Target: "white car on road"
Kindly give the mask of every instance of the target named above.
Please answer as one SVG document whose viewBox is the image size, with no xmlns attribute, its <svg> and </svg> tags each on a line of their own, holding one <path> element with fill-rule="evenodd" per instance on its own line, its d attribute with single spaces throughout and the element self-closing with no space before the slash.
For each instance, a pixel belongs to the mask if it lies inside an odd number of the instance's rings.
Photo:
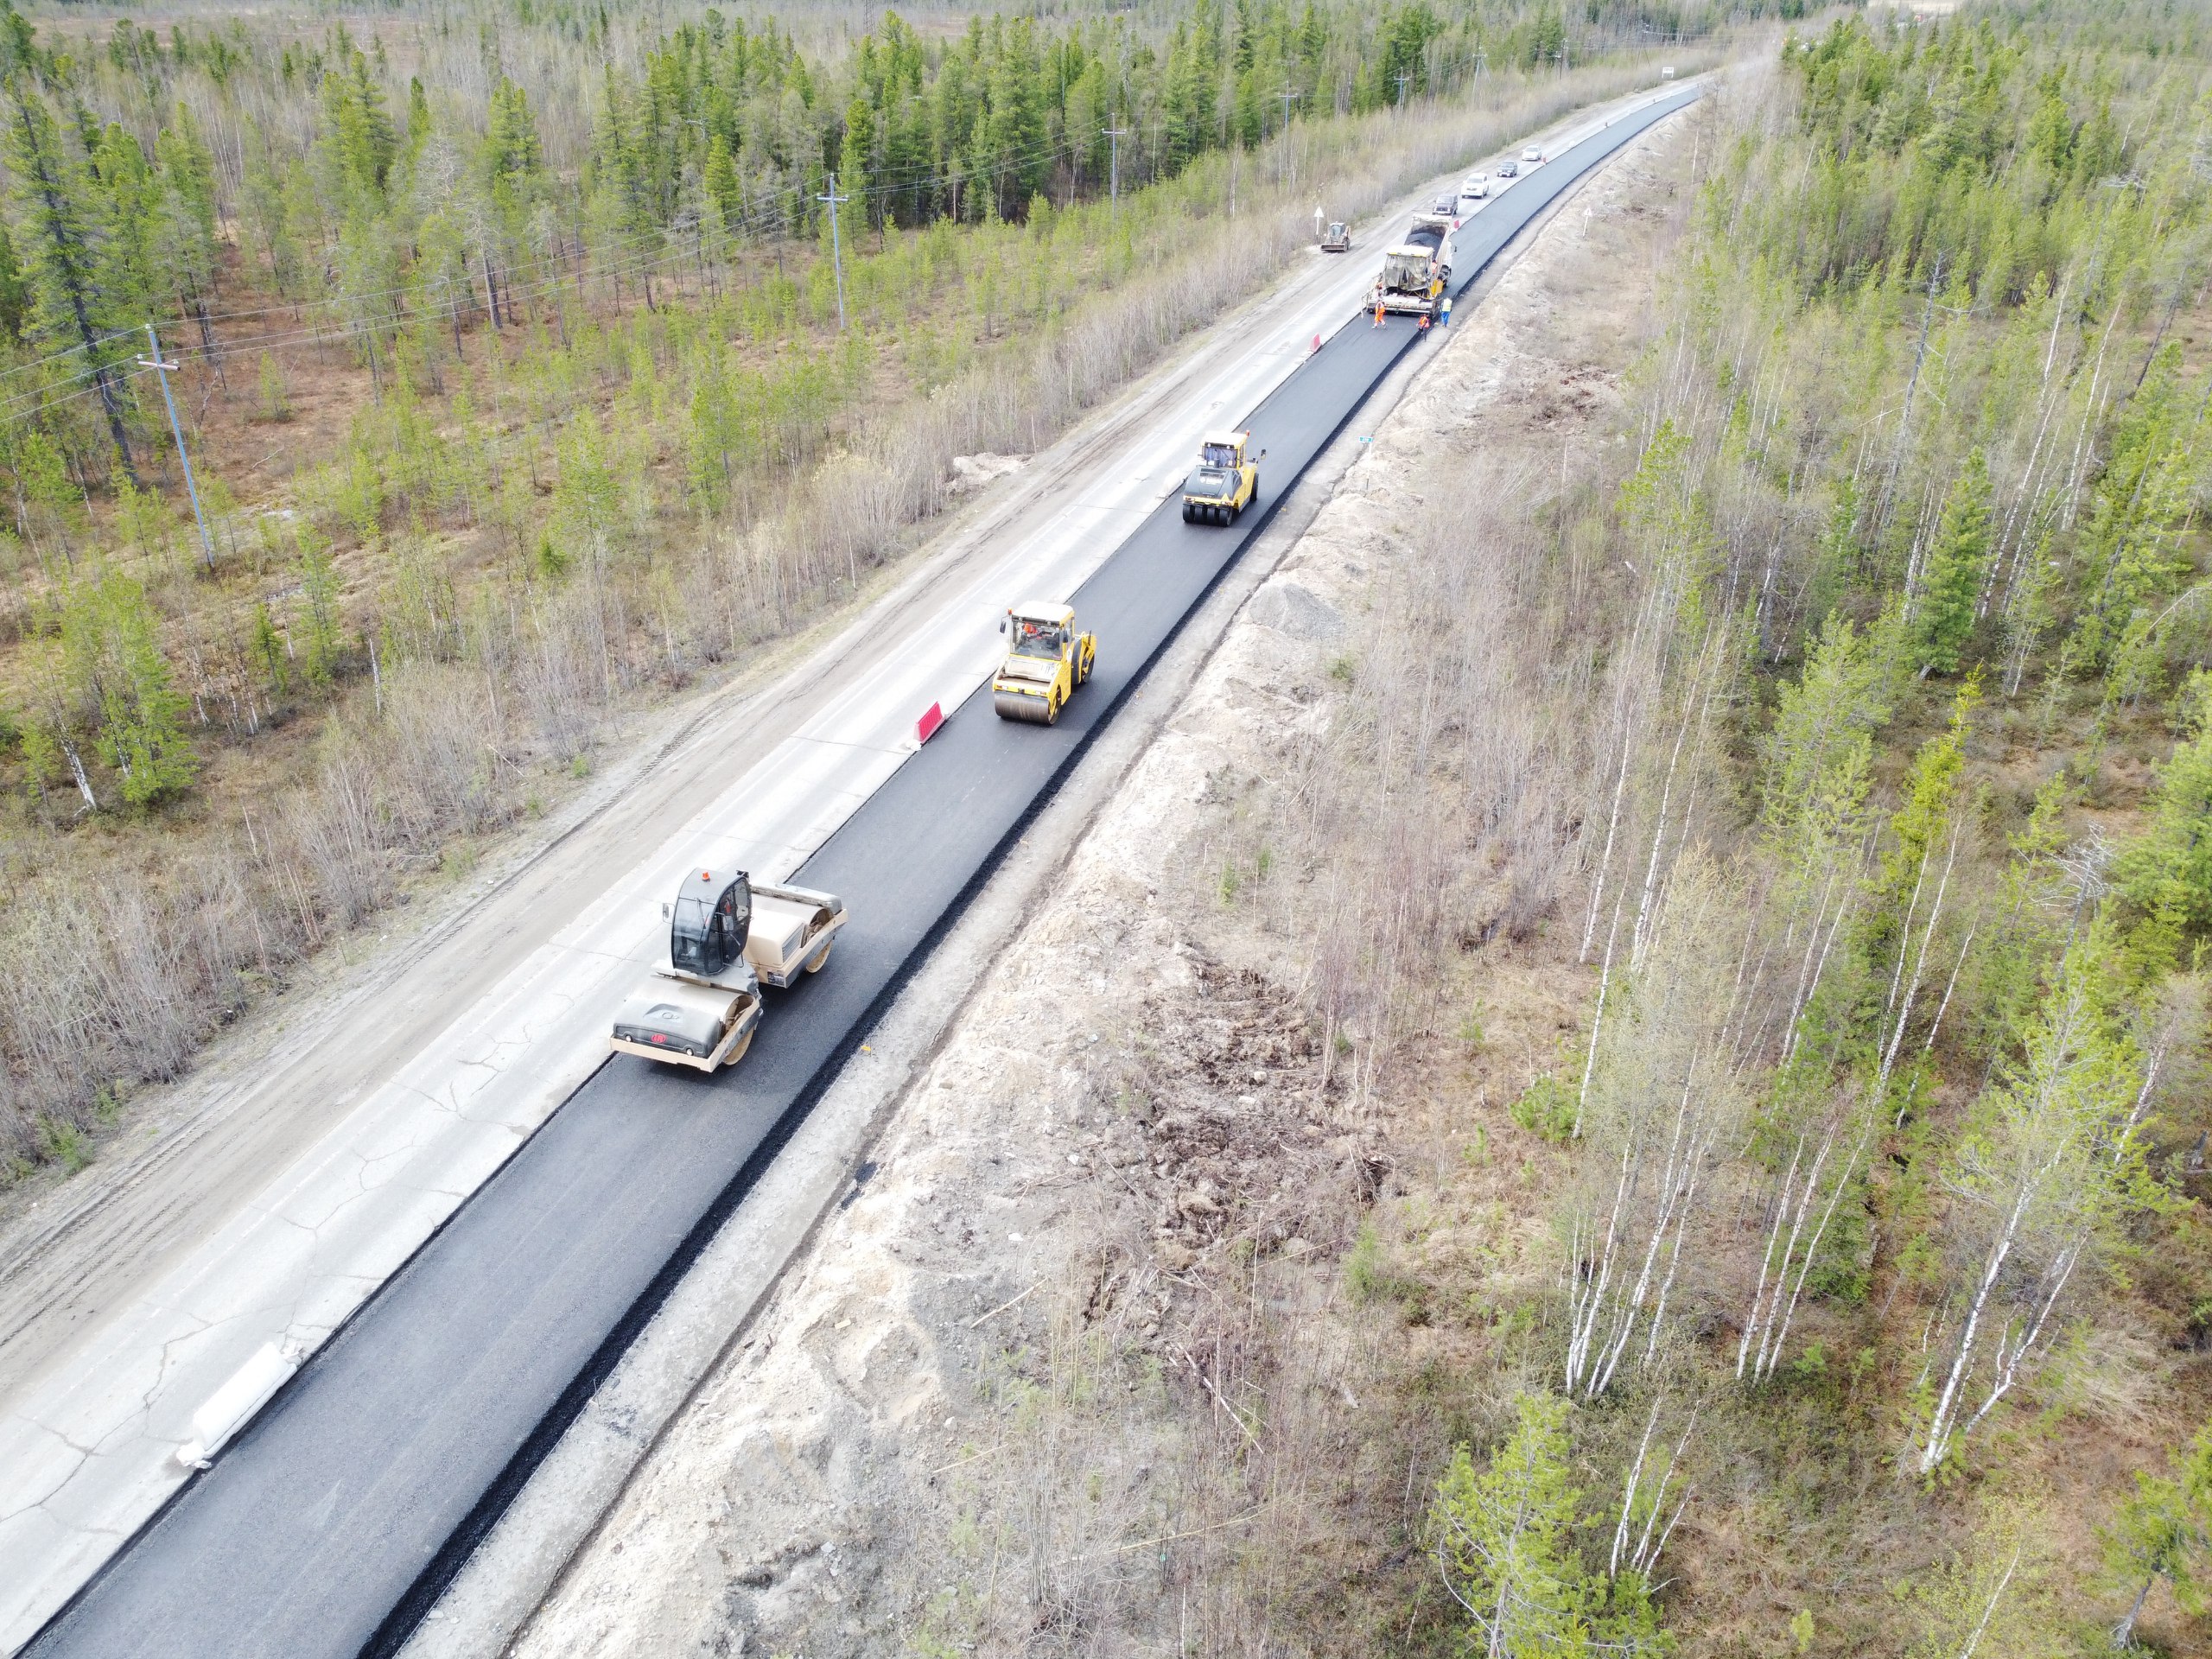
<svg viewBox="0 0 2212 1659">
<path fill-rule="evenodd" d="M 1492 182 L 1491 176 L 1487 172 L 1478 171 L 1469 175 L 1459 187 L 1459 194 L 1462 200 L 1485 200 L 1491 194 Z"/>
<path fill-rule="evenodd" d="M 1524 163 L 1532 166 L 1541 164 L 1544 159 L 1541 149 L 1538 146 L 1533 145 L 1524 148 L 1520 159 Z"/>
</svg>

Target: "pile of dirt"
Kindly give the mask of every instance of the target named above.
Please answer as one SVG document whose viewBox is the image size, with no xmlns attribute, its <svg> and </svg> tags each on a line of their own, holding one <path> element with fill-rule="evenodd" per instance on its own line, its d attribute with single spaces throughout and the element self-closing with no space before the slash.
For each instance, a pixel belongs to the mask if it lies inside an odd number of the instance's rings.
<svg viewBox="0 0 2212 1659">
<path fill-rule="evenodd" d="M 1380 570 L 1412 556 L 1396 526 L 1408 493 L 1497 469 L 1557 465 L 1557 446 L 1603 416 L 1645 314 L 1675 164 L 1690 140 L 1680 122 L 1641 139 L 1575 196 L 1450 337 L 1304 538 L 1243 612 L 1166 731 L 1130 773 L 1014 949 L 990 970 L 861 1174 L 739 1349 L 709 1378 L 516 1645 L 518 1654 L 861 1654 L 1402 1651 L 1422 1568 L 1414 1538 L 1446 1433 L 1436 1417 L 1409 1436 L 1397 1384 L 1434 1353 L 1484 1340 L 1479 1311 L 1444 1328 L 1362 1274 L 1378 1196 L 1420 1205 L 1479 1139 L 1488 1162 L 1471 1210 L 1430 1215 L 1409 1249 L 1458 1255 L 1503 1281 L 1540 1271 L 1542 1147 L 1499 1110 L 1573 1022 L 1581 980 L 1556 944 L 1500 945 L 1484 957 L 1489 1042 L 1427 1041 L 1400 1097 L 1354 1086 L 1307 1012 L 1300 940 L 1234 905 L 1233 821 L 1244 798 L 1282 778 L 1288 747 L 1332 718 L 1336 653 Z"/>
</svg>

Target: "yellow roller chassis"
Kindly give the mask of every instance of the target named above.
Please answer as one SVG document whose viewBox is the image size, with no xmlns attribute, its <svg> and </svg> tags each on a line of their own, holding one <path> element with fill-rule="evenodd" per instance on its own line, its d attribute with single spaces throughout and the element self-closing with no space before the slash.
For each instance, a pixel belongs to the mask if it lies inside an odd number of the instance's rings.
<svg viewBox="0 0 2212 1659">
<path fill-rule="evenodd" d="M 1056 601 L 1032 601 L 1009 608 L 1000 626 L 1009 639 L 1010 651 L 992 685 L 994 710 L 1001 718 L 1024 723 L 1053 725 L 1074 690 L 1088 680 L 1095 663 L 1095 636 L 1076 632 L 1073 608 Z"/>
<path fill-rule="evenodd" d="M 1228 525 L 1258 499 L 1258 461 L 1266 452 L 1251 450 L 1249 432 L 1231 431 L 1209 434 L 1201 444 L 1198 465 L 1187 480 L 1183 493 L 1182 515 L 1185 522 Z"/>
</svg>

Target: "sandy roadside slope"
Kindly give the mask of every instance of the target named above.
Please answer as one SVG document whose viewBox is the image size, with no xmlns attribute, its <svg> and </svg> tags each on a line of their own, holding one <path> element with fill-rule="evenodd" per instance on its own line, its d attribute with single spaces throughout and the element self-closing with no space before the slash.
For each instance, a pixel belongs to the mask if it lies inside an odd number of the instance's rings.
<svg viewBox="0 0 2212 1659">
<path fill-rule="evenodd" d="M 1420 1188 L 1423 1158 L 1510 1128 L 1359 1104 L 1320 1084 L 1318 1045 L 1299 1006 L 1300 945 L 1223 901 L 1241 793 L 1285 772 L 1290 746 L 1332 718 L 1332 664 L 1354 643 L 1370 584 L 1395 561 L 1420 556 L 1398 526 L 1405 499 L 1541 464 L 1603 418 L 1643 322 L 1694 117 L 1663 125 L 1583 188 L 1460 325 L 1274 575 L 1249 603 L 1174 718 L 1097 821 L 1017 944 L 992 969 L 891 1122 L 864 1184 L 791 1268 L 776 1301 L 699 1391 L 518 1645 L 520 1655 L 1243 1651 L 1354 1651 L 1346 1630 L 1311 1617 L 1315 1586 L 1377 1567 L 1382 1535 L 1420 1505 L 1414 1467 L 1370 1459 L 1361 1399 L 1396 1362 L 1374 1316 L 1348 1317 L 1336 1290 L 1366 1205 Z M 1548 1027 L 1573 1024 L 1576 976 L 1539 947 L 1499 967 L 1497 994 Z M 1527 1230 L 1502 1217 L 1484 1242 L 1503 1274 L 1535 1270 Z M 1497 1101 L 1527 1079 L 1517 1053 L 1465 1096 Z M 1297 1333 L 1268 1357 L 1264 1328 Z"/>
</svg>

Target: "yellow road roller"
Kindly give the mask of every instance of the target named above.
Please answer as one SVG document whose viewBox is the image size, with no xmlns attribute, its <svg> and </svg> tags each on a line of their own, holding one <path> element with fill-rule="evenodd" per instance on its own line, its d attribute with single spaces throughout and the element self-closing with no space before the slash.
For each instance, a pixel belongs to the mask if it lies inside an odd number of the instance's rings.
<svg viewBox="0 0 2212 1659">
<path fill-rule="evenodd" d="M 993 683 L 994 707 L 1000 718 L 1052 726 L 1072 691 L 1089 679 L 1095 659 L 1095 636 L 1077 631 L 1073 607 L 1058 601 L 1031 601 L 1009 607 L 998 626 L 1009 640 L 1008 652 Z"/>
<path fill-rule="evenodd" d="M 1257 461 L 1266 452 L 1251 453 L 1249 432 L 1234 431 L 1209 434 L 1202 442 L 1198 466 L 1185 482 L 1181 512 L 1185 521 L 1228 524 L 1257 499 Z"/>
</svg>

